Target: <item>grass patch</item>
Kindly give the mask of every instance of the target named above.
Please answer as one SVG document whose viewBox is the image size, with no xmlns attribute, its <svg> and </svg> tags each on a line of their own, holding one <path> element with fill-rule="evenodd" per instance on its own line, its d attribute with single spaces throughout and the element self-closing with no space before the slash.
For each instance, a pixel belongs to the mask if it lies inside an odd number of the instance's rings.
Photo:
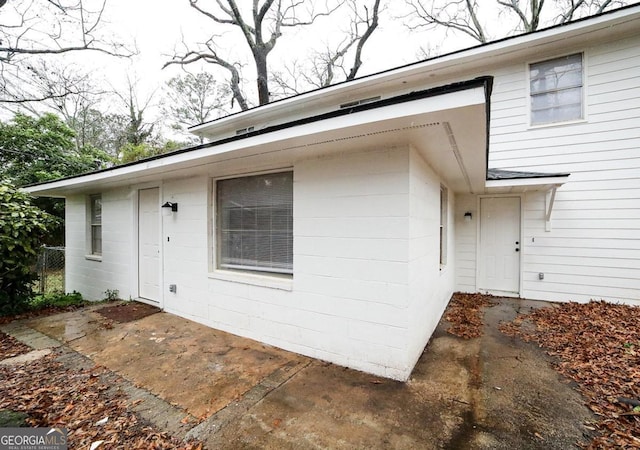
<svg viewBox="0 0 640 450">
<path fill-rule="evenodd" d="M 90 303 L 82 298 L 81 294 L 77 292 L 69 293 L 63 293 L 57 292 L 37 295 L 22 300 L 14 301 L 10 304 L 5 306 L 5 308 L 0 308 L 0 323 L 7 323 L 15 319 L 19 319 L 24 318 L 50 314 L 67 310 L 76 309 Z"/>
<path fill-rule="evenodd" d="M 83 299 L 81 294 L 77 292 L 71 293 L 49 293 L 35 296 L 29 303 L 29 310 L 38 310 L 48 308 L 62 308 L 70 306 L 80 306 L 86 303 Z"/>
</svg>

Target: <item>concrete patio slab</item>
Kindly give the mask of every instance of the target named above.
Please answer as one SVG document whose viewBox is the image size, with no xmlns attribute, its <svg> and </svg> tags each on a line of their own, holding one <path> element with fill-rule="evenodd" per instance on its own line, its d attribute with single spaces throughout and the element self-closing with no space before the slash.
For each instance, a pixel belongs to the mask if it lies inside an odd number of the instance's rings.
<svg viewBox="0 0 640 450">
<path fill-rule="evenodd" d="M 66 343 L 69 347 L 130 380 L 138 386 L 144 387 L 168 402 L 180 407 L 198 419 L 207 418 L 244 394 L 274 371 L 292 361 L 299 363 L 307 362 L 306 358 L 250 340 L 244 339 L 219 331 L 167 313 L 158 313 L 128 323 L 115 323 L 99 314 L 99 308 L 95 308 L 28 320 L 25 325 L 58 340 Z"/>
<path fill-rule="evenodd" d="M 497 305 L 485 310 L 484 336 L 466 341 L 446 333 L 447 324 L 442 321 L 407 383 L 392 381 L 286 352 L 202 326 L 167 313 L 159 313 L 128 323 L 114 323 L 101 316 L 92 308 L 4 326 L 2 331 L 29 336 L 36 342 L 43 342 L 42 332 L 53 342 L 66 342 L 59 350 L 70 364 L 85 364 L 82 354 L 125 378 L 124 382 L 113 381 L 114 387 L 128 393 L 134 401 L 134 407 L 143 417 L 180 436 L 202 439 L 210 449 L 285 448 L 378 448 L 561 449 L 572 448 L 590 432 L 583 424 L 593 418 L 578 393 L 550 367 L 550 360 L 535 346 L 501 334 L 497 328 L 500 321 L 513 319 L 517 313 L 548 304 L 514 299 L 501 299 Z M 190 420 L 179 420 L 184 415 Z"/>
</svg>

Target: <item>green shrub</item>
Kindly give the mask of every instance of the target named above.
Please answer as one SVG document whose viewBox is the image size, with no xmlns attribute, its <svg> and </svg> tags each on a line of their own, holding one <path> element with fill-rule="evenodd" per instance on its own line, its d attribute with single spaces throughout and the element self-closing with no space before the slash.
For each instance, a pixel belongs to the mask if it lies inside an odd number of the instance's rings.
<svg viewBox="0 0 640 450">
<path fill-rule="evenodd" d="M 119 296 L 119 292 L 118 290 L 114 290 L 108 289 L 104 292 L 105 294 L 105 300 L 109 301 L 113 301 L 118 300 Z"/>
<path fill-rule="evenodd" d="M 85 303 L 80 293 L 74 291 L 73 293 L 61 294 L 63 293 L 54 293 L 39 295 L 35 296 L 29 303 L 30 309 L 36 310 L 51 307 L 65 307 L 75 305 L 81 306 Z"/>
<path fill-rule="evenodd" d="M 33 269 L 37 261 L 37 255 L 42 238 L 47 234 L 48 230 L 56 224 L 57 219 L 33 205 L 31 196 L 6 183 L 0 183 L 0 315 L 14 314 L 29 308 L 29 301 L 32 296 L 32 286 L 36 276 Z"/>
</svg>

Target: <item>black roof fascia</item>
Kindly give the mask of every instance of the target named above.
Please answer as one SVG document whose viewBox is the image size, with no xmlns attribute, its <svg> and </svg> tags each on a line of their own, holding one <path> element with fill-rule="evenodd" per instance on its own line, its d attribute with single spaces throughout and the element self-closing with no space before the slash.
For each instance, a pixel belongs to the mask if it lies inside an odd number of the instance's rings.
<svg viewBox="0 0 640 450">
<path fill-rule="evenodd" d="M 601 12 L 601 13 L 583 17 L 568 22 L 550 26 L 536 30 L 502 38 L 453 51 L 421 60 L 405 64 L 355 78 L 355 80 L 362 80 L 372 77 L 415 66 L 427 62 L 436 60 L 481 48 L 531 35 L 542 33 L 546 31 L 565 27 L 599 17 L 640 6 L 640 1 L 632 4 L 623 6 L 619 8 Z M 353 82 L 354 80 L 345 80 L 328 86 L 321 87 L 283 98 L 270 101 L 268 105 L 275 104 L 283 101 L 328 89 L 345 84 Z M 214 119 L 188 127 L 189 130 L 199 126 L 211 123 L 261 108 L 267 105 L 259 105 L 243 111 L 238 111 L 222 117 Z"/>
<path fill-rule="evenodd" d="M 488 161 L 489 143 L 489 125 L 490 97 L 493 85 L 493 76 L 482 76 L 473 79 L 454 83 L 401 95 L 348 108 L 344 108 L 314 116 L 307 117 L 238 135 L 199 145 L 176 150 L 171 152 L 154 156 L 137 161 L 85 173 L 28 185 L 22 187 L 37 186 L 81 177 L 89 175 L 113 171 L 125 167 L 129 167 L 180 154 L 216 146 L 297 126 L 342 116 L 392 105 L 476 88 L 483 87 L 485 92 L 486 124 L 486 156 Z"/>
</svg>

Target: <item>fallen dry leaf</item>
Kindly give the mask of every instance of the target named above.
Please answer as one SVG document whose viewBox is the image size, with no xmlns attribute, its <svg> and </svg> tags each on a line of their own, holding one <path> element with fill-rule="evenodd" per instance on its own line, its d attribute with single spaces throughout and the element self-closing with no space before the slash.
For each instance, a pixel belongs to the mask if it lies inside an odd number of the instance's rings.
<svg viewBox="0 0 640 450">
<path fill-rule="evenodd" d="M 6 358 L 13 357 L 30 352 L 32 349 L 28 346 L 18 341 L 14 338 L 0 331 L 0 361 Z"/>
<path fill-rule="evenodd" d="M 455 293 L 452 298 L 445 312 L 444 317 L 452 325 L 446 330 L 449 333 L 465 339 L 469 339 L 478 337 L 482 335 L 483 319 L 482 308 L 494 306 L 496 303 L 491 300 L 491 296 L 479 294 Z"/>
<path fill-rule="evenodd" d="M 16 367 L 0 367 L 0 408 L 27 413 L 28 417 L 27 422 L 30 426 L 67 428 L 69 449 L 89 449 L 93 443 L 101 442 L 100 448 L 153 449 L 179 449 L 190 450 L 202 448 L 198 442 L 183 442 L 157 430 L 138 418 L 134 412 L 127 408 L 128 400 L 121 391 L 111 388 L 101 380 L 108 371 L 104 368 L 98 366 L 87 369 L 68 369 L 56 360 L 56 354 L 51 354 L 38 360 Z M 104 423 L 100 426 L 96 426 L 97 422 Z M 108 422 L 103 420 L 109 416 Z"/>
<path fill-rule="evenodd" d="M 511 322 L 501 324 L 500 331 L 511 336 L 518 336 L 528 342 L 535 342 L 549 354 L 557 358 L 556 369 L 563 374 L 576 382 L 590 409 L 601 418 L 594 426 L 599 434 L 585 447 L 589 449 L 621 448 L 625 449 L 640 448 L 640 417 L 631 414 L 633 406 L 617 401 L 621 398 L 640 400 L 640 358 L 636 350 L 640 350 L 640 307 L 609 303 L 602 301 L 593 301 L 586 304 L 566 303 L 536 310 L 527 315 L 522 315 Z"/>
<path fill-rule="evenodd" d="M 91 443 L 90 448 L 89 450 L 95 450 L 103 444 L 105 442 L 102 440 L 98 440 L 100 441 L 95 441 Z"/>
</svg>

